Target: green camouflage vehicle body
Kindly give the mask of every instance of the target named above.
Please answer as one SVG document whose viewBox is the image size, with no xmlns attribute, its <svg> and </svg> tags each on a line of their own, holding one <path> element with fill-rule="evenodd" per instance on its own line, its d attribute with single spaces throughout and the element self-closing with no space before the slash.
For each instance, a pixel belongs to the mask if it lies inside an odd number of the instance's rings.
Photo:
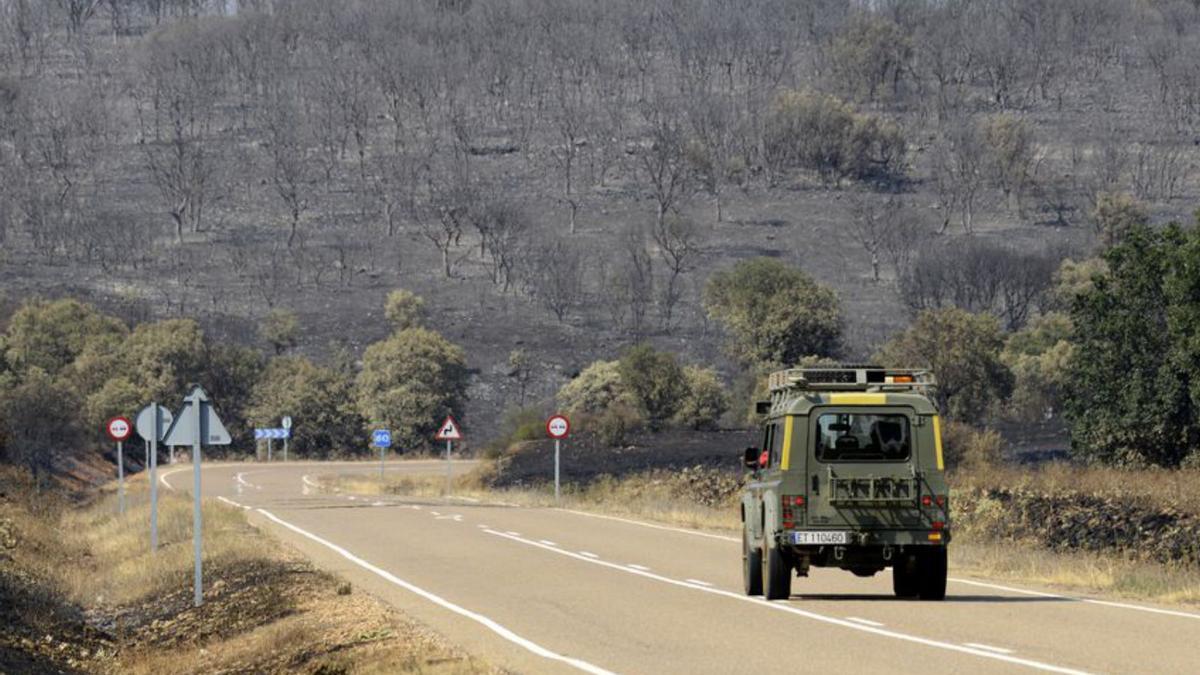
<svg viewBox="0 0 1200 675">
<path fill-rule="evenodd" d="M 867 367 L 780 370 L 771 376 L 771 401 L 759 403 L 763 432 L 761 446 L 747 450 L 743 461 L 751 472 L 742 496 L 743 566 L 746 593 L 776 599 L 789 597 L 792 571 L 803 578 L 811 567 L 836 567 L 869 577 L 891 566 L 895 593 L 901 597 L 944 599 L 946 579 L 946 546 L 950 540 L 948 491 L 945 479 L 939 414 L 927 392 L 935 385 L 928 372 Z"/>
</svg>

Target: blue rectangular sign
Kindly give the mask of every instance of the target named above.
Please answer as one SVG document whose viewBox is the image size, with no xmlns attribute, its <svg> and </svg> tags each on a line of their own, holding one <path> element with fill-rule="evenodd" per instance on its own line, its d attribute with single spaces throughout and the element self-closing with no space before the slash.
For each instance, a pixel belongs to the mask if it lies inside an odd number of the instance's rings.
<svg viewBox="0 0 1200 675">
<path fill-rule="evenodd" d="M 290 430 L 281 428 L 254 428 L 255 439 L 279 439 L 290 438 Z"/>
<path fill-rule="evenodd" d="M 391 447 L 391 439 L 390 430 L 382 429 L 378 430 L 374 430 L 372 436 L 372 442 L 376 447 L 383 448 Z"/>
</svg>

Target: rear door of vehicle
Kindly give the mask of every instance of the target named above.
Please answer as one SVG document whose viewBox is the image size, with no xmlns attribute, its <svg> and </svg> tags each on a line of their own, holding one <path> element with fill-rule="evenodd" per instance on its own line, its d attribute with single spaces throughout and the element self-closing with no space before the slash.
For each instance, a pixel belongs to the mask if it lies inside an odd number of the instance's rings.
<svg viewBox="0 0 1200 675">
<path fill-rule="evenodd" d="M 844 529 L 904 529 L 919 526 L 922 518 L 918 508 L 920 487 L 914 472 L 914 463 L 919 456 L 917 414 L 909 407 L 874 405 L 832 405 L 815 407 L 807 420 L 807 526 L 815 528 Z"/>
</svg>

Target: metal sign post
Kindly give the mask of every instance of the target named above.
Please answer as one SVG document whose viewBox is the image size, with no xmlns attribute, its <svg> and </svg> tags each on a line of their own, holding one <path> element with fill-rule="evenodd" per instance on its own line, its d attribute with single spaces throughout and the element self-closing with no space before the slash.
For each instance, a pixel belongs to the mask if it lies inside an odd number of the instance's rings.
<svg viewBox="0 0 1200 675">
<path fill-rule="evenodd" d="M 123 515 L 125 512 L 125 490 L 124 481 L 123 458 L 123 443 L 119 440 L 116 445 L 117 449 L 118 477 L 119 484 L 118 487 L 118 512 Z"/>
<path fill-rule="evenodd" d="M 213 409 L 206 392 L 196 385 L 184 400 L 184 407 L 166 434 L 164 442 L 170 445 L 191 443 L 193 452 L 193 536 L 194 558 L 194 605 L 198 607 L 203 603 L 202 584 L 202 513 L 201 490 L 201 453 L 203 445 L 227 445 L 231 443 L 230 435 Z"/>
<path fill-rule="evenodd" d="M 372 443 L 380 450 L 380 478 L 382 483 L 384 476 L 385 465 L 384 460 L 386 448 L 390 447 L 391 443 L 391 439 L 390 430 L 386 429 L 378 429 L 373 431 L 372 436 Z"/>
<path fill-rule="evenodd" d="M 273 447 L 272 438 L 268 436 L 267 443 L 267 462 L 270 463 L 273 457 Z"/>
<path fill-rule="evenodd" d="M 447 498 L 451 495 L 452 485 L 452 445 L 453 441 L 462 439 L 462 434 L 457 424 L 452 416 L 447 416 L 435 437 L 437 440 L 444 440 L 447 442 L 446 451 L 446 494 Z"/>
<path fill-rule="evenodd" d="M 139 412 L 136 418 L 136 428 L 139 435 L 147 441 L 147 465 L 149 469 L 149 476 L 151 504 L 150 528 L 151 550 L 155 551 L 158 545 L 157 472 L 157 450 L 158 444 L 167 428 L 173 422 L 173 417 L 170 411 L 154 402 Z"/>
<path fill-rule="evenodd" d="M 554 469 L 555 501 L 558 502 L 560 498 L 560 466 L 561 440 L 567 437 L 570 431 L 570 425 L 569 420 L 565 415 L 557 414 L 548 419 L 546 425 L 547 434 L 555 440 Z"/>
<path fill-rule="evenodd" d="M 133 424 L 126 417 L 116 417 L 108 421 L 105 430 L 110 439 L 116 442 L 118 477 L 118 509 L 120 514 L 125 514 L 125 493 L 123 459 L 123 442 L 131 436 L 133 431 Z"/>
</svg>

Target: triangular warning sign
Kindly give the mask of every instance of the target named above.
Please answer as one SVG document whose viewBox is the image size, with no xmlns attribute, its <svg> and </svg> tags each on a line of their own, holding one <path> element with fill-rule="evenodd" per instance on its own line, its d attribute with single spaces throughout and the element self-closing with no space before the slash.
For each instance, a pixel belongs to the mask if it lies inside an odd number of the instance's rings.
<svg viewBox="0 0 1200 675">
<path fill-rule="evenodd" d="M 462 440 L 462 435 L 460 429 L 452 416 L 448 416 L 440 427 L 436 437 L 437 440 Z"/>
</svg>

